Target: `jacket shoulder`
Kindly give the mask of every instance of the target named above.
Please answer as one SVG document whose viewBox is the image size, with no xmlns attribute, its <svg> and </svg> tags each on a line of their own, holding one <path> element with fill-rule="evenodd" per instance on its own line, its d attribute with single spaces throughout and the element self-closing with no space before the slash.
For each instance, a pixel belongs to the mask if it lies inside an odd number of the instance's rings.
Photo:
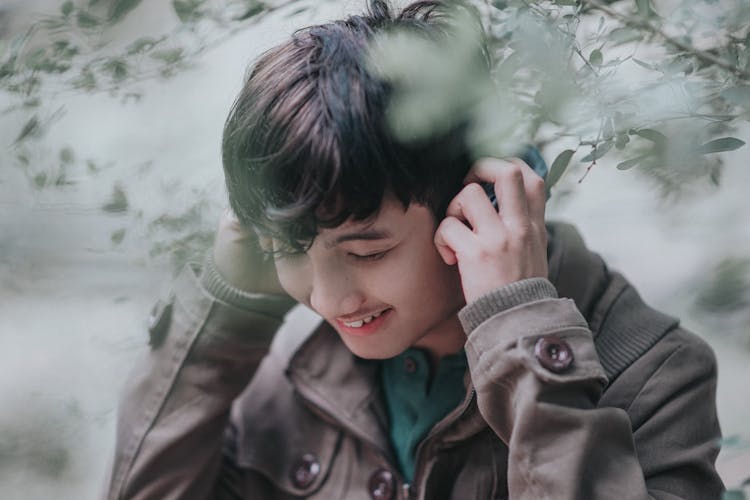
<svg viewBox="0 0 750 500">
<path fill-rule="evenodd" d="M 634 426 L 648 417 L 646 408 L 658 407 L 671 395 L 703 383 L 715 390 L 717 375 L 717 361 L 713 350 L 702 338 L 680 326 L 675 326 L 667 332 L 651 347 L 626 368 L 618 378 L 612 381 L 605 391 L 600 404 L 619 407 L 629 412 Z"/>
</svg>

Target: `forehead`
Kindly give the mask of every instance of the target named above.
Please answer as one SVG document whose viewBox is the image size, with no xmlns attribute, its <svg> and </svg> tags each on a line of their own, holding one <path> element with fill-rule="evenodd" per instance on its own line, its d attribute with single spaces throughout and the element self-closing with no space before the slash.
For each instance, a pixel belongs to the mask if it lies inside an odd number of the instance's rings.
<svg viewBox="0 0 750 500">
<path fill-rule="evenodd" d="M 392 195 L 386 195 L 377 212 L 365 220 L 355 220 L 349 219 L 340 225 L 333 228 L 325 228 L 320 230 L 318 237 L 326 247 L 332 247 L 344 242 L 356 240 L 363 241 L 370 241 L 391 238 L 397 238 L 405 236 L 419 224 L 432 224 L 432 212 L 424 205 L 412 202 L 405 208 L 403 204 Z"/>
</svg>

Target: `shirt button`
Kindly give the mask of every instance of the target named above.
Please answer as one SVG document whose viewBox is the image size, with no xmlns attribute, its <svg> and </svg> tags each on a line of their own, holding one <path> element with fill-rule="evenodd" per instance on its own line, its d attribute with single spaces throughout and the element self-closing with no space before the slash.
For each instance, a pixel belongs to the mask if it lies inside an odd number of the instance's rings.
<svg viewBox="0 0 750 500">
<path fill-rule="evenodd" d="M 379 469 L 372 474 L 369 481 L 369 490 L 372 500 L 384 500 L 391 499 L 394 492 L 394 478 L 391 472 L 385 469 Z"/>
<path fill-rule="evenodd" d="M 549 335 L 539 338 L 535 345 L 534 352 L 536 358 L 543 367 L 553 372 L 558 373 L 562 372 L 570 367 L 574 359 L 572 350 L 566 341 L 554 335 Z"/>
<path fill-rule="evenodd" d="M 315 455 L 309 453 L 303 455 L 293 466 L 291 474 L 291 479 L 294 486 L 300 489 L 304 489 L 311 485 L 320 473 L 320 465 Z"/>
<path fill-rule="evenodd" d="M 416 372 L 417 370 L 417 362 L 411 356 L 407 356 L 404 361 L 404 368 L 407 373 L 412 374 Z"/>
</svg>

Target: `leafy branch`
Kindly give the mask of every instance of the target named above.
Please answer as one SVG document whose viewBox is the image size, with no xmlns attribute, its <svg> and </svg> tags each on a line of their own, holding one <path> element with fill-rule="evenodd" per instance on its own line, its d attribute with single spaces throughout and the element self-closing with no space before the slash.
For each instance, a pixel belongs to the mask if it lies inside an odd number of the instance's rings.
<svg viewBox="0 0 750 500">
<path fill-rule="evenodd" d="M 721 68 L 741 78 L 746 81 L 750 82 L 750 72 L 743 69 L 707 51 L 699 49 L 675 37 L 669 35 L 662 29 L 654 24 L 648 17 L 636 15 L 628 15 L 621 13 L 607 5 L 603 4 L 598 0 L 580 0 L 581 4 L 600 11 L 630 27 L 646 31 L 659 36 L 667 43 L 680 50 L 686 52 L 708 64 Z"/>
</svg>

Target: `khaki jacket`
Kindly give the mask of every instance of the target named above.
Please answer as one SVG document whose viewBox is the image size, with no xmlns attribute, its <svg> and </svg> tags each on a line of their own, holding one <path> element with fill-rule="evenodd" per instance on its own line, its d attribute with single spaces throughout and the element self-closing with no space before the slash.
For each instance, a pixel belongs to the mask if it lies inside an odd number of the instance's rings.
<svg viewBox="0 0 750 500">
<path fill-rule="evenodd" d="M 466 350 L 469 366 L 465 400 L 432 428 L 418 448 L 414 483 L 404 484 L 389 442 L 387 415 L 378 381 L 378 363 L 353 357 L 329 325 L 300 305 L 283 318 L 290 304 L 283 299 L 231 290 L 217 294 L 216 276 L 189 266 L 177 280 L 172 299 L 157 308 L 151 322 L 152 347 L 128 383 L 120 408 L 116 452 L 106 499 L 136 499 L 289 499 L 302 497 L 325 500 L 404 499 L 718 499 L 723 487 L 714 467 L 720 433 L 715 407 L 716 363 L 709 347 L 670 318 L 647 307 L 627 282 L 586 249 L 572 226 L 550 225 L 550 280 L 526 280 L 500 289 L 467 306 L 459 314 L 467 334 Z"/>
</svg>

